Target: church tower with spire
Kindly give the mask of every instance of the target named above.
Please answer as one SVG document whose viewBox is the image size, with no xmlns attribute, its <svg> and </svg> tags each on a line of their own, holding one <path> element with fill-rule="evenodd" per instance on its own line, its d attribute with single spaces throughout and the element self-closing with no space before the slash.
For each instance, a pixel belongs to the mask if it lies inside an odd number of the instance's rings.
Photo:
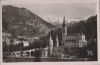
<svg viewBox="0 0 100 65">
<path fill-rule="evenodd" d="M 65 19 L 65 15 L 63 19 L 62 30 L 62 45 L 64 45 L 66 38 L 67 32 L 67 28 Z"/>
</svg>

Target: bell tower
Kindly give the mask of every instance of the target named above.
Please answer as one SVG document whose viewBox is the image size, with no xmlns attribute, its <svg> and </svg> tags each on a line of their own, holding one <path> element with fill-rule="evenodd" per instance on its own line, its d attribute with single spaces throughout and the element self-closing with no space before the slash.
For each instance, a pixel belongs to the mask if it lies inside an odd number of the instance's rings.
<svg viewBox="0 0 100 65">
<path fill-rule="evenodd" d="M 63 19 L 62 30 L 62 45 L 64 45 L 66 39 L 67 31 L 67 27 L 66 26 L 65 15 Z"/>
</svg>

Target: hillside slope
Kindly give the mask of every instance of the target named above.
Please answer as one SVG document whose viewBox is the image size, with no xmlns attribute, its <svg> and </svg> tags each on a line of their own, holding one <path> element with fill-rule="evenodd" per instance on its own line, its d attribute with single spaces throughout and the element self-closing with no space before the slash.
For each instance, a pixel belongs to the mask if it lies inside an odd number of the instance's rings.
<svg viewBox="0 0 100 65">
<path fill-rule="evenodd" d="M 39 35 L 46 34 L 47 30 L 54 28 L 54 27 L 56 27 L 51 24 L 47 22 L 41 18 L 37 15 L 28 10 L 29 9 L 23 8 L 19 8 L 14 6 L 8 5 L 6 5 L 2 7 L 2 18 L 3 32 L 6 31 L 12 34 L 22 35 L 29 36 L 35 36 Z"/>
</svg>

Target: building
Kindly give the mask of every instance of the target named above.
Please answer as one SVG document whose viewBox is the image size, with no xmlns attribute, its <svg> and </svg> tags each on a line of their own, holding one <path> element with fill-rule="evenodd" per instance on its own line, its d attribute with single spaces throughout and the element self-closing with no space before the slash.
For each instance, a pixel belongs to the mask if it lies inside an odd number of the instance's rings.
<svg viewBox="0 0 100 65">
<path fill-rule="evenodd" d="M 77 53 L 79 49 L 85 46 L 87 46 L 87 42 L 85 38 L 85 35 L 81 33 L 79 34 L 71 34 L 67 32 L 67 27 L 65 21 L 65 16 L 63 21 L 62 28 L 62 41 L 60 46 L 60 43 L 58 41 L 58 37 L 56 37 L 56 42 L 57 40 L 56 45 L 54 48 L 53 43 L 50 36 L 50 41 L 49 45 L 50 43 L 50 48 L 51 54 L 53 54 L 57 56 L 58 54 L 58 57 L 67 56 L 77 56 L 78 53 Z"/>
</svg>

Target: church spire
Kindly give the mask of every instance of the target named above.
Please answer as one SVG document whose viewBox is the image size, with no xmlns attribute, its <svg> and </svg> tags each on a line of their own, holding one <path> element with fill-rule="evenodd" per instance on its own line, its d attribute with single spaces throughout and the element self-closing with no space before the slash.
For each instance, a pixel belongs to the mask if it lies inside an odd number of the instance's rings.
<svg viewBox="0 0 100 65">
<path fill-rule="evenodd" d="M 63 26 L 65 26 L 65 17 L 64 15 L 63 22 Z"/>
<path fill-rule="evenodd" d="M 49 43 L 49 52 L 50 56 L 52 53 L 53 45 L 53 41 L 51 37 L 51 36 L 50 34 Z"/>
<path fill-rule="evenodd" d="M 63 19 L 62 30 L 63 34 L 67 35 L 67 27 L 66 26 L 65 15 Z"/>
<path fill-rule="evenodd" d="M 65 21 L 65 15 L 63 19 L 62 30 L 62 45 L 66 44 L 65 43 L 67 33 L 67 29 Z"/>
<path fill-rule="evenodd" d="M 49 46 L 52 47 L 53 47 L 53 41 L 51 37 L 51 36 L 50 34 L 49 42 Z"/>
<path fill-rule="evenodd" d="M 59 42 L 57 34 L 56 37 L 56 46 L 59 47 Z"/>
</svg>

